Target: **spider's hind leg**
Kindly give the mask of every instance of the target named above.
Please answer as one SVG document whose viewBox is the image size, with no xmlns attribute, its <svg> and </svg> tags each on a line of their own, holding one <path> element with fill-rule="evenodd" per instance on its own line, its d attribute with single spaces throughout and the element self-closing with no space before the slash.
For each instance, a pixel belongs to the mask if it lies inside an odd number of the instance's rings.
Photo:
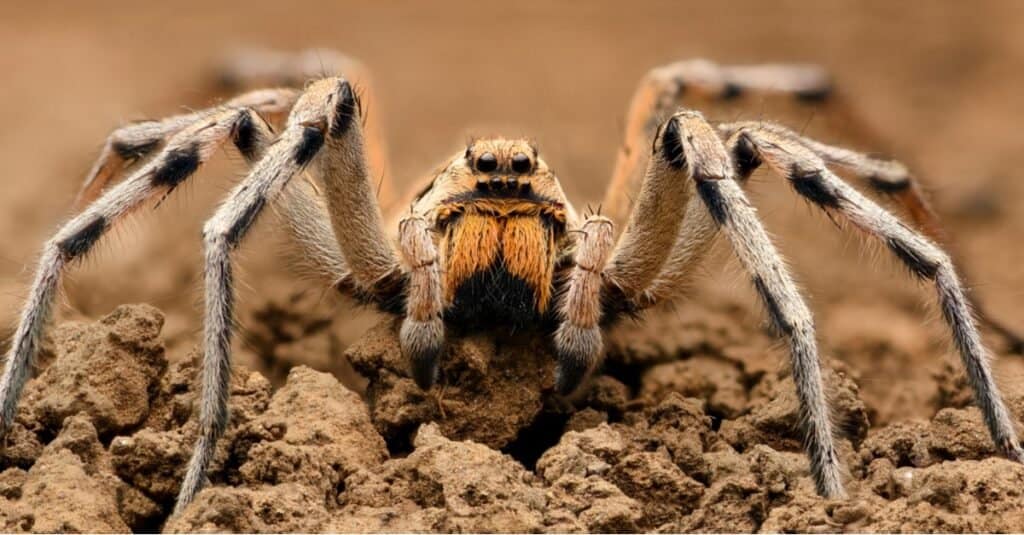
<svg viewBox="0 0 1024 535">
<path fill-rule="evenodd" d="M 625 138 L 616 160 L 612 177 L 603 202 L 605 214 L 620 225 L 629 213 L 631 204 L 639 190 L 657 129 L 684 103 L 693 108 L 700 108 L 697 103 L 720 102 L 731 102 L 741 95 L 752 93 L 764 95 L 776 93 L 794 96 L 799 99 L 818 101 L 831 95 L 832 85 L 830 78 L 823 69 L 810 65 L 783 64 L 746 66 L 726 66 L 702 59 L 691 59 L 652 68 L 640 81 L 631 99 L 626 118 Z"/>
<path fill-rule="evenodd" d="M 127 179 L 108 190 L 62 227 L 45 245 L 36 272 L 35 278 L 15 332 L 0 382 L 0 437 L 12 421 L 19 396 L 26 380 L 43 331 L 50 318 L 54 301 L 63 275 L 69 265 L 87 256 L 110 230 L 148 201 L 157 200 L 169 194 L 197 171 L 221 145 L 230 140 L 245 157 L 258 157 L 249 150 L 254 140 L 271 136 L 269 129 L 260 116 L 250 108 L 217 108 L 206 113 L 198 120 L 167 139 L 165 145 Z"/>
<path fill-rule="evenodd" d="M 971 309 L 970 302 L 949 255 L 927 238 L 911 228 L 837 177 L 812 147 L 803 143 L 792 133 L 788 133 L 779 127 L 746 126 L 737 128 L 727 144 L 733 152 L 751 150 L 777 174 L 787 179 L 798 193 L 825 211 L 844 218 L 869 235 L 878 239 L 915 275 L 934 284 L 942 314 L 950 330 L 974 390 L 977 402 L 996 447 L 1003 455 L 1024 463 L 1024 451 L 1019 444 L 1012 420 L 993 377 L 987 350 L 983 345 Z"/>
<path fill-rule="evenodd" d="M 224 105 L 169 117 L 163 119 L 136 122 L 116 129 L 108 136 L 100 153 L 86 177 L 75 201 L 76 208 L 83 209 L 98 198 L 108 186 L 118 181 L 125 170 L 138 163 L 144 163 L 166 146 L 173 136 L 190 126 L 205 120 L 210 120 L 222 109 L 233 109 L 250 108 L 263 118 L 271 120 L 285 113 L 290 109 L 298 95 L 297 91 L 289 89 L 263 89 L 249 92 L 228 100 Z M 247 159 L 251 159 L 252 140 L 240 139 L 239 149 Z"/>
</svg>

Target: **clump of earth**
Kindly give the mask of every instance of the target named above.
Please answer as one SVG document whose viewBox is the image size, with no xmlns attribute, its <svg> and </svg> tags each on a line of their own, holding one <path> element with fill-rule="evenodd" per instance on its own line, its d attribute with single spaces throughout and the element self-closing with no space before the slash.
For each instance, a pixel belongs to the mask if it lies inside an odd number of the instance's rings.
<svg viewBox="0 0 1024 535">
<path fill-rule="evenodd" d="M 396 341 L 397 322 L 386 318 L 345 349 L 330 342 L 330 328 L 292 329 L 284 342 L 266 333 L 263 347 L 286 346 L 314 363 L 350 362 L 362 381 L 297 364 L 272 380 L 236 365 L 231 384 L 231 424 L 218 449 L 207 488 L 178 517 L 169 516 L 196 431 L 198 350 L 170 356 L 161 338 L 164 315 L 148 305 L 121 306 L 97 322 L 71 322 L 53 329 L 0 454 L 0 531 L 475 531 L 479 532 L 788 531 L 1015 531 L 1024 525 L 1024 466 L 997 457 L 962 377 L 954 366 L 919 379 L 933 393 L 931 418 L 894 418 L 884 396 L 862 394 L 855 371 L 837 361 L 830 362 L 827 380 L 847 475 L 848 498 L 827 500 L 816 496 L 801 445 L 794 386 L 767 334 L 750 321 L 732 321 L 738 312 L 695 307 L 685 314 L 656 315 L 643 327 L 627 324 L 612 333 L 605 367 L 579 393 L 566 399 L 553 393 L 553 360 L 542 340 L 502 345 L 483 335 L 452 340 L 438 386 L 425 393 L 409 378 Z M 1008 399 L 1019 421 L 1024 414 L 1024 396 L 1012 393 Z"/>
</svg>

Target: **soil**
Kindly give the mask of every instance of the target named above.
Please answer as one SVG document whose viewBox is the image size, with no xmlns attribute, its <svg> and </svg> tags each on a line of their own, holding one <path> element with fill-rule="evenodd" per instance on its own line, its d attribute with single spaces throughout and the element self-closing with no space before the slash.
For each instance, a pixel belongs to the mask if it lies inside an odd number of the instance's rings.
<svg viewBox="0 0 1024 535">
<path fill-rule="evenodd" d="M 179 517 L 168 517 L 194 437 L 201 313 L 199 231 L 203 219 L 243 167 L 223 157 L 158 210 L 145 211 L 73 274 L 0 456 L 0 531 L 1020 531 L 1024 523 L 1024 467 L 996 457 L 940 320 L 928 303 L 932 290 L 914 282 L 879 250 L 861 247 L 767 174 L 756 173 L 749 192 L 807 292 L 819 329 L 850 496 L 843 501 L 817 498 L 801 450 L 795 398 L 782 347 L 770 333 L 745 277 L 722 243 L 686 299 L 620 325 L 608 334 L 608 355 L 600 372 L 571 399 L 553 394 L 553 362 L 543 339 L 497 344 L 485 333 L 451 341 L 438 387 L 424 393 L 410 380 L 397 347 L 395 320 L 359 308 L 294 275 L 272 217 L 261 222 L 240 252 L 239 325 L 231 389 L 231 423 L 212 466 L 211 484 Z M 705 111 L 713 119 L 769 117 L 829 141 L 896 155 L 919 171 L 951 232 L 950 246 L 978 296 L 997 318 L 1023 328 L 1024 249 L 1016 247 L 1024 227 L 1024 173 L 1018 166 L 1024 103 L 1017 94 L 1024 80 L 1024 8 L 1013 2 L 940 3 L 923 10 L 892 3 L 636 3 L 629 6 L 517 2 L 500 10 L 466 2 L 362 6 L 323 2 L 297 7 L 261 1 L 211 6 L 191 1 L 149 6 L 114 1 L 57 6 L 39 2 L 0 7 L 0 64 L 9 75 L 0 88 L 0 155 L 5 171 L 0 223 L 0 317 L 13 324 L 38 247 L 61 220 L 104 135 L 121 121 L 204 105 L 214 97 L 209 74 L 219 54 L 235 45 L 257 44 L 287 49 L 326 45 L 352 53 L 373 68 L 394 174 L 404 184 L 455 151 L 467 133 L 532 134 L 578 204 L 598 200 L 619 144 L 625 104 L 636 81 L 650 66 L 699 55 L 725 62 L 808 61 L 827 66 L 859 119 L 856 127 L 828 106 L 746 97 Z M 1024 361 L 989 334 L 998 378 L 1017 421 L 1024 421 Z"/>
<path fill-rule="evenodd" d="M 212 465 L 210 486 L 179 516 L 167 518 L 196 432 L 198 352 L 169 363 L 160 334 L 165 317 L 149 305 L 126 305 L 94 323 L 71 322 L 58 327 L 47 345 L 48 364 L 28 386 L 15 426 L 0 456 L 0 524 L 5 530 L 60 531 L 403 531 L 550 532 L 590 531 L 1009 531 L 1024 523 L 1024 466 L 996 457 L 976 408 L 940 408 L 931 419 L 910 419 L 873 429 L 859 387 L 842 364 L 834 366 L 827 376 L 835 417 L 842 430 L 841 457 L 849 471 L 847 500 L 822 500 L 815 494 L 801 448 L 796 397 L 787 373 L 754 368 L 713 342 L 683 359 L 647 367 L 627 366 L 599 376 L 573 400 L 553 395 L 551 356 L 532 344 L 496 347 L 486 335 L 457 340 L 445 358 L 441 389 L 424 394 L 406 374 L 398 347 L 396 322 L 384 320 L 344 353 L 369 378 L 365 399 L 331 375 L 300 364 L 292 368 L 278 390 L 261 374 L 236 365 L 231 386 L 231 424 Z M 949 399 L 967 395 L 952 374 L 942 383 Z M 1024 396 L 1010 394 L 1017 417 L 1024 416 Z M 713 322 L 687 325 L 690 329 L 713 331 Z M 609 371 L 624 363 L 615 353 L 609 355 Z M 751 325 L 747 338 L 758 338 L 758 327 Z"/>
</svg>

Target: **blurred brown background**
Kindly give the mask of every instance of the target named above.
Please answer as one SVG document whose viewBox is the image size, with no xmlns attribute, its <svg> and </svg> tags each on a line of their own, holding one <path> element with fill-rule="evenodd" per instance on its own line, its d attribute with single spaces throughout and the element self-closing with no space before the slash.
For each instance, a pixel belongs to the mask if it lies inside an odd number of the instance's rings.
<svg viewBox="0 0 1024 535">
<path fill-rule="evenodd" d="M 412 180 L 457 149 L 470 132 L 534 136 L 574 199 L 599 201 L 620 142 L 626 103 L 640 75 L 653 66 L 683 58 L 704 57 L 722 62 L 794 61 L 819 63 L 832 71 L 842 91 L 880 138 L 862 150 L 883 150 L 912 164 L 929 186 L 976 288 L 999 317 L 1024 328 L 1024 315 L 1016 305 L 1024 295 L 1024 251 L 1018 245 L 1024 225 L 1020 124 L 1024 117 L 1024 2 L 505 2 L 253 2 L 7 2 L 0 9 L 0 95 L 2 183 L 0 233 L 0 319 L 12 324 L 38 247 L 68 214 L 71 200 L 108 131 L 126 121 L 169 114 L 208 104 L 212 67 L 223 51 L 246 44 L 291 50 L 330 46 L 362 59 L 373 71 L 395 177 Z M 824 348 L 841 357 L 856 353 L 863 338 L 881 332 L 882 342 L 920 356 L 895 359 L 893 350 L 876 351 L 871 359 L 851 359 L 874 389 L 892 389 L 902 374 L 923 374 L 945 350 L 942 326 L 920 308 L 922 291 L 880 254 L 859 252 L 858 239 L 842 236 L 771 176 L 759 175 L 751 193 L 810 295 L 823 330 Z M 96 317 L 122 302 L 148 301 L 168 312 L 167 336 L 190 343 L 199 325 L 199 228 L 215 202 L 243 172 L 238 162 L 222 157 L 157 212 L 138 217 L 69 278 L 63 315 Z M 242 251 L 243 312 L 299 287 L 272 246 L 267 221 Z M 750 290 L 731 261 L 725 275 L 710 276 L 696 298 L 747 301 Z M 844 133 L 815 130 L 821 122 L 812 106 L 777 118 L 833 142 L 844 142 Z M 747 118 L 773 117 L 771 102 L 748 101 Z M 1008 388 L 1022 388 L 1022 377 L 1002 377 Z M 759 321 L 755 307 L 744 321 Z"/>
</svg>

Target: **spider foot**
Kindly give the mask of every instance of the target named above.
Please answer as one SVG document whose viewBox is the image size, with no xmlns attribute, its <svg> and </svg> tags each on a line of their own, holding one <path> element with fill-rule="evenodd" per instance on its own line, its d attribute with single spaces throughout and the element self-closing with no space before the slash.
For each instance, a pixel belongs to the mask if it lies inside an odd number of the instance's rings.
<svg viewBox="0 0 1024 535">
<path fill-rule="evenodd" d="M 600 331 L 597 327 L 584 328 L 563 323 L 555 333 L 555 344 L 557 359 L 555 378 L 555 388 L 561 395 L 568 395 L 577 390 L 596 365 L 601 352 L 602 343 Z"/>
<path fill-rule="evenodd" d="M 1015 440 L 1009 439 L 1005 439 L 1000 445 L 1003 455 L 1010 460 L 1024 464 L 1024 449 Z"/>
<path fill-rule="evenodd" d="M 400 331 L 400 342 L 403 354 L 409 359 L 411 373 L 414 380 L 421 389 L 428 390 L 435 384 L 438 378 L 440 359 L 444 350 L 444 337 L 443 322 L 439 319 L 428 321 L 417 321 L 407 318 L 402 324 Z"/>
</svg>

